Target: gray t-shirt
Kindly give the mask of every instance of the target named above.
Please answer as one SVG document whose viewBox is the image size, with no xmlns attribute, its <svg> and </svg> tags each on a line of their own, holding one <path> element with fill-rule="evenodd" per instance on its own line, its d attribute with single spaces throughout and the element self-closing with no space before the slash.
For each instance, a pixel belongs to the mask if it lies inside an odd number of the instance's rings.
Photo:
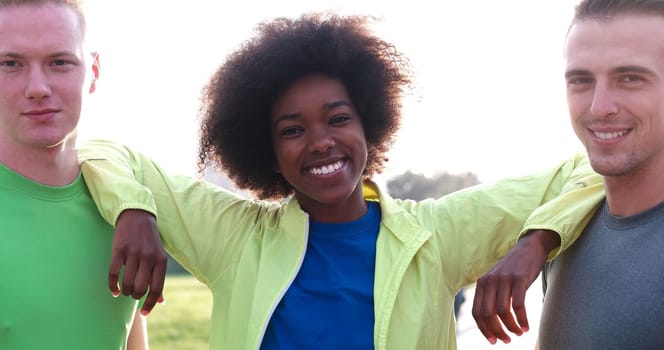
<svg viewBox="0 0 664 350">
<path fill-rule="evenodd" d="M 600 350 L 664 349 L 664 202 L 647 211 L 630 217 L 615 217 L 608 213 L 607 203 L 603 204 L 576 243 L 569 249 L 545 267 L 543 279 L 545 294 L 539 333 L 539 345 L 541 350 L 565 350 L 569 349 Z"/>
</svg>

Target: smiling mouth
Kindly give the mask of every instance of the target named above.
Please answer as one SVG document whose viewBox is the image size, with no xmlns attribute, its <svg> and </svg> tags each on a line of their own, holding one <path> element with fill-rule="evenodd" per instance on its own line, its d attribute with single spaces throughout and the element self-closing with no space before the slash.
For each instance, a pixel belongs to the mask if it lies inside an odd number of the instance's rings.
<svg viewBox="0 0 664 350">
<path fill-rule="evenodd" d="M 623 130 L 621 131 L 607 132 L 603 132 L 593 131 L 593 135 L 598 138 L 604 140 L 610 140 L 618 138 L 623 136 L 627 134 L 628 132 L 627 130 Z"/>
<path fill-rule="evenodd" d="M 340 160 L 330 164 L 318 167 L 312 167 L 307 169 L 307 172 L 314 175 L 326 175 L 334 172 L 338 170 L 343 166 L 345 162 L 341 160 Z"/>
</svg>

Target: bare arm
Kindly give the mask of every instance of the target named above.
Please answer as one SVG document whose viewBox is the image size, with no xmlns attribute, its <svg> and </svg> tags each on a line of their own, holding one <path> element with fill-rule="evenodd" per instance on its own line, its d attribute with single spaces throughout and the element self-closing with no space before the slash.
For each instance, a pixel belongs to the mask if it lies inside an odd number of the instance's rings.
<svg viewBox="0 0 664 350">
<path fill-rule="evenodd" d="M 510 338 L 502 327 L 518 335 L 528 330 L 528 324 L 525 316 L 524 301 L 526 291 L 543 268 L 545 260 L 538 249 L 520 250 L 515 249 L 507 255 L 485 275 L 477 281 L 482 287 L 476 290 L 473 308 L 473 316 L 480 330 L 490 343 L 495 343 L 498 339 L 509 344 Z M 541 230 L 549 230 L 557 232 L 575 232 L 574 239 L 579 236 L 590 219 L 604 196 L 602 176 L 594 174 L 577 180 L 581 187 L 564 193 L 538 208 L 533 212 L 524 226 L 524 231 L 529 235 Z M 571 245 L 575 240 L 568 240 L 567 246 Z M 519 324 L 515 323 L 512 309 Z M 525 280 L 517 283 L 519 277 Z M 549 253 L 549 259 L 554 257 Z"/>
<path fill-rule="evenodd" d="M 127 343 L 127 350 L 149 350 L 148 339 L 147 321 L 146 317 L 141 315 L 140 310 L 137 310 L 135 314 L 131 329 L 128 336 Z"/>
</svg>

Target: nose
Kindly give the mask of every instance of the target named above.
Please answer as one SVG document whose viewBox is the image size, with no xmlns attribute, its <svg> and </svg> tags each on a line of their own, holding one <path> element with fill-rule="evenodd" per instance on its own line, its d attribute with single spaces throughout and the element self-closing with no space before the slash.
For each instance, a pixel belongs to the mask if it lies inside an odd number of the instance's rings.
<svg viewBox="0 0 664 350">
<path fill-rule="evenodd" d="M 614 94 L 611 89 L 607 86 L 603 84 L 596 84 L 593 93 L 593 98 L 592 103 L 590 108 L 590 112 L 596 117 L 608 117 L 616 115 L 618 113 L 619 107 Z"/>
<path fill-rule="evenodd" d="M 322 153 L 326 152 L 333 148 L 335 144 L 335 141 L 333 136 L 326 127 L 317 127 L 309 130 L 308 137 L 308 147 L 311 152 Z"/>
<path fill-rule="evenodd" d="M 40 99 L 45 98 L 50 96 L 52 92 L 48 77 L 41 69 L 34 69 L 29 72 L 25 89 L 25 96 L 29 99 Z"/>
</svg>

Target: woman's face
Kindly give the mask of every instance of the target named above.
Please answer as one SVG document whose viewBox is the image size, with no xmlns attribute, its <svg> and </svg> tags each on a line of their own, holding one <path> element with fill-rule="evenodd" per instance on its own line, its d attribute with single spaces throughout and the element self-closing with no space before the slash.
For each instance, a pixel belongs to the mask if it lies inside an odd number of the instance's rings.
<svg viewBox="0 0 664 350">
<path fill-rule="evenodd" d="M 362 176 L 367 160 L 367 145 L 362 122 L 341 80 L 318 74 L 310 74 L 297 80 L 281 93 L 273 105 L 271 120 L 272 137 L 276 160 L 276 168 L 295 190 L 295 195 L 302 207 L 315 221 L 340 222 L 356 219 L 366 212 L 361 185 Z"/>
</svg>

